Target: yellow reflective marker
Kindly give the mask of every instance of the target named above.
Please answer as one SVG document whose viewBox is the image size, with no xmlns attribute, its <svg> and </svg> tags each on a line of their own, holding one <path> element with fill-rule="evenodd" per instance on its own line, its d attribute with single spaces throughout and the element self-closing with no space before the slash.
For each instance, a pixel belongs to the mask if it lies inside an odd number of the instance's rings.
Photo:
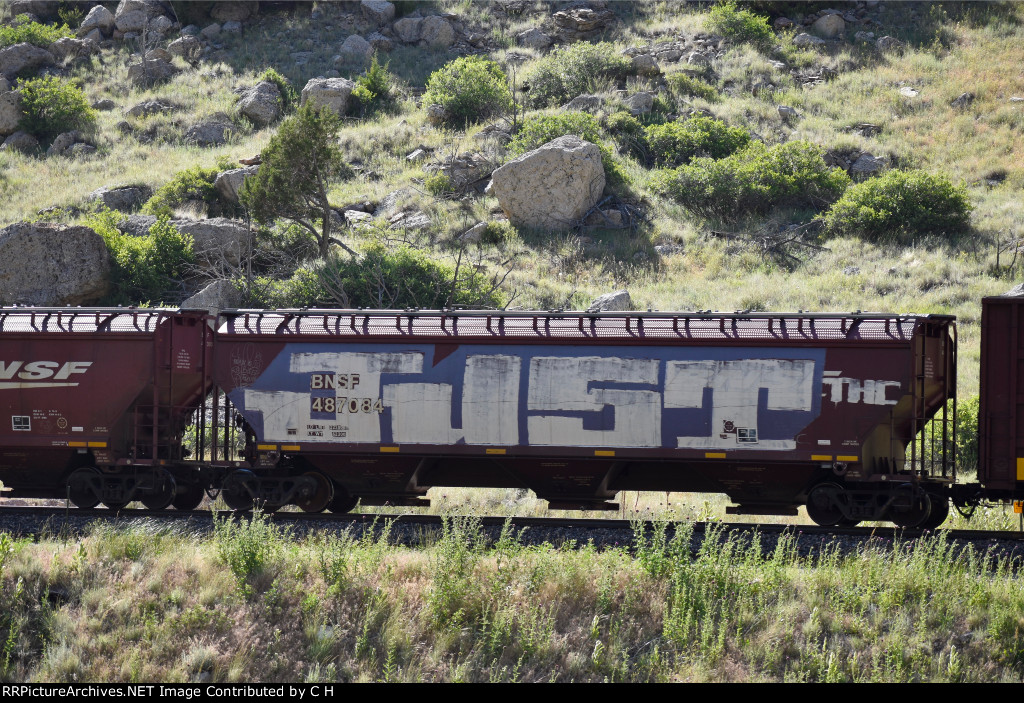
<svg viewBox="0 0 1024 703">
<path fill-rule="evenodd" d="M 399 447 L 395 446 L 380 446 L 380 452 L 385 453 L 399 453 Z"/>
<path fill-rule="evenodd" d="M 832 455 L 812 455 L 812 461 L 820 461 L 825 462 L 832 461 Z"/>
<path fill-rule="evenodd" d="M 859 462 L 859 457 L 854 455 L 839 455 L 836 460 L 843 462 Z"/>
<path fill-rule="evenodd" d="M 88 447 L 95 448 L 107 448 L 107 442 L 103 441 L 93 441 L 88 443 Z"/>
<path fill-rule="evenodd" d="M 281 447 L 282 451 L 298 451 L 300 450 L 300 446 L 298 445 L 282 445 Z"/>
<path fill-rule="evenodd" d="M 1024 513 L 1024 502 L 1020 501 L 1013 501 L 1013 509 L 1014 513 L 1019 514 Z"/>
<path fill-rule="evenodd" d="M 726 453 L 719 453 L 707 452 L 705 454 L 705 458 L 712 459 L 722 459 L 726 458 Z"/>
<path fill-rule="evenodd" d="M 595 450 L 595 456 L 615 456 L 615 450 Z"/>
<path fill-rule="evenodd" d="M 1017 481 L 1024 481 L 1024 458 L 1017 458 Z"/>
<path fill-rule="evenodd" d="M 486 448 L 486 454 L 497 455 L 502 455 L 506 454 L 507 449 L 501 448 Z"/>
<path fill-rule="evenodd" d="M 277 445 L 273 444 L 258 444 L 257 447 L 259 451 L 273 451 L 277 449 Z"/>
</svg>

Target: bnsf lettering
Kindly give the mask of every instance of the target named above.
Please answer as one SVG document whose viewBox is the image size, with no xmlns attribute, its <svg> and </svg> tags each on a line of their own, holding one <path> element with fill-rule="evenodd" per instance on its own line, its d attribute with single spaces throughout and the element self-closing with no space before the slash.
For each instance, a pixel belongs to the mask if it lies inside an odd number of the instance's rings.
<svg viewBox="0 0 1024 703">
<path fill-rule="evenodd" d="M 359 374 L 354 373 L 352 374 L 311 374 L 310 390 L 333 389 L 353 389 L 359 384 L 360 378 Z"/>
<path fill-rule="evenodd" d="M 22 361 L 0 361 L 0 380 L 10 380 L 17 379 L 30 381 L 50 379 L 59 380 L 68 380 L 72 374 L 81 374 L 86 372 L 93 362 L 65 362 L 62 366 L 59 362 L 51 361 L 35 361 L 26 363 Z"/>
</svg>

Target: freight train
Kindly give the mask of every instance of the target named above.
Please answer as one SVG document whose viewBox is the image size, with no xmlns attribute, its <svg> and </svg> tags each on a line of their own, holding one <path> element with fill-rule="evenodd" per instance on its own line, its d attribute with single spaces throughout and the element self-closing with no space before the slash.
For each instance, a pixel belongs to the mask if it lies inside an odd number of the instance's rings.
<svg viewBox="0 0 1024 703">
<path fill-rule="evenodd" d="M 821 525 L 850 525 L 870 519 L 910 527 L 937 527 L 952 505 L 965 511 L 982 501 L 1024 499 L 1024 393 L 1024 298 L 996 297 L 983 300 L 979 480 L 959 482 L 955 458 L 957 341 L 953 316 L 859 313 L 565 312 L 329 310 L 228 310 L 212 316 L 205 311 L 134 308 L 0 308 L 0 479 L 10 497 L 64 499 L 81 508 L 120 508 L 136 500 L 149 509 L 195 509 L 207 494 L 238 510 L 295 505 L 306 511 L 345 511 L 362 504 L 421 505 L 432 486 L 529 488 L 556 509 L 609 509 L 620 490 L 727 493 L 732 514 L 795 515 L 800 505 Z"/>
</svg>

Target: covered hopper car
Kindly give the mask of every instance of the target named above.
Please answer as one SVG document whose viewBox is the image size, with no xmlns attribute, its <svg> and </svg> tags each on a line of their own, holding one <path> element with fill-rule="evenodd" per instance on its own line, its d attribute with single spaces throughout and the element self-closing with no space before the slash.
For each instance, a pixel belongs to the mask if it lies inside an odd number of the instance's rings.
<svg viewBox="0 0 1024 703">
<path fill-rule="evenodd" d="M 149 508 L 193 509 L 205 495 L 219 493 L 231 508 L 298 506 L 307 511 L 345 511 L 357 504 L 423 504 L 431 486 L 530 488 L 556 508 L 615 508 L 615 495 L 622 490 L 717 492 L 732 498 L 731 513 L 794 514 L 804 504 L 811 519 L 826 526 L 884 519 L 907 527 L 937 526 L 955 505 L 1024 498 L 1024 422 L 1018 415 L 1022 301 L 1011 297 L 984 300 L 980 482 L 957 482 L 955 455 L 956 324 L 952 316 L 884 314 L 420 311 L 234 310 L 215 316 L 189 310 L 0 308 L 0 476 L 10 496 L 64 498 L 81 507 L 121 507 L 136 499 Z"/>
</svg>

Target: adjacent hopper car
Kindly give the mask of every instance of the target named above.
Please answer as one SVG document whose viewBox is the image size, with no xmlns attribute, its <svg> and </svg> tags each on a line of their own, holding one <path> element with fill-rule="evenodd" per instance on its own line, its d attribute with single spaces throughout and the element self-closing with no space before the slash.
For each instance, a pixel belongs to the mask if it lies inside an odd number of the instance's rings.
<svg viewBox="0 0 1024 703">
<path fill-rule="evenodd" d="M 794 514 L 802 504 L 815 522 L 829 526 L 879 519 L 910 527 L 935 527 L 947 517 L 951 504 L 965 510 L 982 501 L 1024 499 L 1024 413 L 1018 413 L 1024 369 L 1024 300 L 1000 296 L 983 301 L 981 456 L 977 482 L 958 481 L 954 452 L 957 352 L 955 319 L 944 315 L 764 313 L 602 313 L 465 311 L 233 310 L 214 316 L 191 310 L 0 308 L 0 476 L 9 496 L 66 499 L 80 507 L 120 508 L 134 500 L 151 509 L 194 509 L 205 495 L 220 494 L 230 508 L 298 506 L 305 511 L 347 511 L 357 504 L 422 505 L 431 486 L 530 488 L 554 508 L 607 509 L 622 490 L 711 492 L 728 494 L 735 514 Z"/>
</svg>

